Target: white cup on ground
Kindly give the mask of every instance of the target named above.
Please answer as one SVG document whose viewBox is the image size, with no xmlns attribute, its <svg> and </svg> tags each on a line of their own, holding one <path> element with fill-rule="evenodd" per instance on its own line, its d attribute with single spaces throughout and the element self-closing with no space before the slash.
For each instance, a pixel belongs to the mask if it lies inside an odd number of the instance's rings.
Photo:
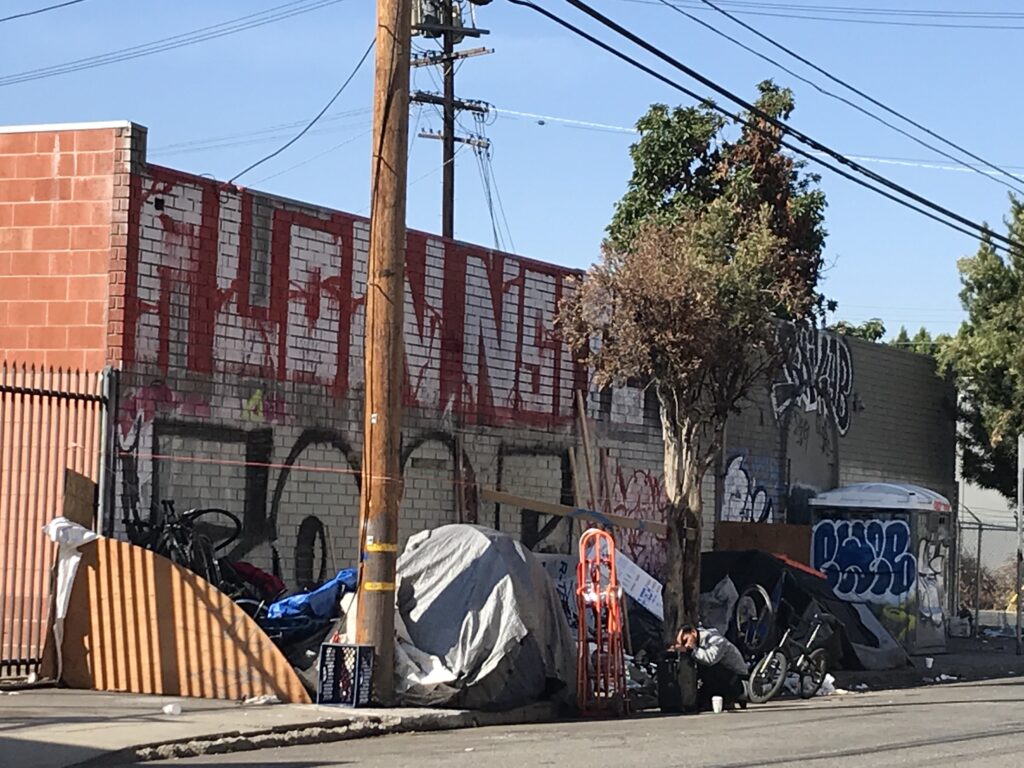
<svg viewBox="0 0 1024 768">
<path fill-rule="evenodd" d="M 926 669 L 932 669 L 934 661 L 935 660 L 931 657 L 925 657 L 924 661 Z"/>
<path fill-rule="evenodd" d="M 713 712 L 716 714 L 720 714 L 723 710 L 724 702 L 723 697 L 719 696 L 713 696 L 711 700 Z"/>
</svg>

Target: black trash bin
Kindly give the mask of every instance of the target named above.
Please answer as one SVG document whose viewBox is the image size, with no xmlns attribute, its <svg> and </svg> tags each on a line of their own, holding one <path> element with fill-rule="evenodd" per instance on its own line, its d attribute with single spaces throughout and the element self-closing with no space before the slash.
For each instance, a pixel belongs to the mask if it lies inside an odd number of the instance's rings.
<svg viewBox="0 0 1024 768">
<path fill-rule="evenodd" d="M 665 651 L 657 663 L 658 704 L 662 712 L 671 713 L 682 713 L 684 710 L 682 693 L 679 681 L 679 666 L 682 662 L 679 653 L 674 651 Z"/>
</svg>

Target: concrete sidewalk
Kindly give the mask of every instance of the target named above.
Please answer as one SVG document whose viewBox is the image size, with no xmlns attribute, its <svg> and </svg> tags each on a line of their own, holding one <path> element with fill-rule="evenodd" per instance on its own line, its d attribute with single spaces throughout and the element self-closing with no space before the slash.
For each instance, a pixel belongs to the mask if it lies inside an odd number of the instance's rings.
<svg viewBox="0 0 1024 768">
<path fill-rule="evenodd" d="M 1024 656 L 1017 656 L 1015 652 L 1015 639 L 1011 637 L 991 638 L 947 638 L 947 653 L 933 655 L 933 665 L 931 669 L 926 669 L 924 656 L 912 656 L 913 666 L 892 670 L 870 671 L 834 671 L 837 687 L 853 690 L 865 685 L 871 690 L 897 689 L 951 681 L 938 679 L 943 675 L 961 680 L 979 680 L 1020 676 L 1024 676 Z"/>
<path fill-rule="evenodd" d="M 48 688 L 37 688 L 11 692 L 0 689 L 0 766 L 32 766 L 36 768 L 91 767 L 122 765 L 156 759 L 232 752 L 280 746 L 320 743 L 401 732 L 447 730 L 478 726 L 536 723 L 554 720 L 560 715 L 554 705 L 544 704 L 504 713 L 426 709 L 349 709 L 308 705 L 243 705 L 232 702 L 149 696 L 111 694 Z M 941 674 L 963 680 L 1024 676 L 1024 656 L 1015 656 L 1013 637 L 983 640 L 949 640 L 949 653 L 935 656 L 932 670 L 925 669 L 923 657 L 914 658 L 915 666 L 894 670 L 870 672 L 835 672 L 837 687 L 852 690 L 882 690 L 944 683 Z M 181 705 L 181 715 L 165 715 L 161 709 L 172 702 Z"/>
<path fill-rule="evenodd" d="M 30 766 L 38 768 L 92 767 L 129 764 L 154 759 L 230 752 L 279 746 L 329 742 L 389 733 L 442 730 L 486 725 L 502 725 L 540 722 L 554 719 L 558 713 L 553 705 L 541 704 L 505 713 L 487 713 L 458 710 L 414 709 L 348 709 L 310 705 L 242 705 L 230 702 L 150 696 L 109 694 L 58 689 L 34 689 L 0 694 L 0 766 Z M 182 706 L 180 715 L 163 714 L 163 707 L 174 702 Z"/>
</svg>

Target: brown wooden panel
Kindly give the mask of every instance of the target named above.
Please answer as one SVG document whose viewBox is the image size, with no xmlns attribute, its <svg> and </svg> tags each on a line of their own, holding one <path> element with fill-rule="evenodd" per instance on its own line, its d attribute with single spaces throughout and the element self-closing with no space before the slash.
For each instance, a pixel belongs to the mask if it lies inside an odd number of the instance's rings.
<svg viewBox="0 0 1024 768">
<path fill-rule="evenodd" d="M 96 494 L 97 484 L 87 477 L 69 468 L 64 472 L 63 516 L 69 520 L 91 530 L 95 527 Z"/>
<path fill-rule="evenodd" d="M 69 687 L 110 691 L 236 700 L 271 694 L 288 703 L 310 703 L 309 695 L 285 657 L 253 620 L 210 583 L 148 550 L 118 540 L 103 538 L 82 547 L 83 558 L 75 582 L 65 629 L 63 653 L 63 680 Z"/>
<path fill-rule="evenodd" d="M 743 523 L 722 521 L 718 523 L 716 529 L 716 550 L 730 551 L 756 549 L 771 553 L 783 554 L 801 563 L 810 564 L 811 526 L 771 523 Z"/>
</svg>

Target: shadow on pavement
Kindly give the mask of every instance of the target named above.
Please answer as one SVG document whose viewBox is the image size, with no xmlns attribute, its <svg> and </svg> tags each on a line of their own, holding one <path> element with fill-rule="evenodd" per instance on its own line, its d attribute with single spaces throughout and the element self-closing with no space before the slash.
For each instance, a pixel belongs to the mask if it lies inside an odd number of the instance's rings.
<svg viewBox="0 0 1024 768">
<path fill-rule="evenodd" d="M 238 768 L 242 766 L 246 768 L 331 768 L 355 764 L 351 761 L 340 760 L 327 762 L 321 761 L 314 762 L 298 761 L 264 762 L 248 762 L 242 759 L 232 762 L 210 762 L 194 763 L 190 761 L 186 763 L 180 763 L 176 760 L 167 762 L 149 763 L 136 763 L 135 765 L 171 766 L 176 765 L 186 766 L 194 765 L 198 768 Z"/>
<path fill-rule="evenodd" d="M 83 762 L 106 753 L 104 749 L 3 737 L 0 737 L 0 765 L 9 766 L 30 766 L 34 768 L 61 768 Z"/>
<path fill-rule="evenodd" d="M 861 757 L 865 755 L 879 755 L 889 752 L 899 752 L 923 747 L 938 746 L 967 742 L 980 741 L 1014 735 L 1016 731 L 1010 731 L 1005 728 L 946 737 L 914 740 L 881 745 L 876 747 L 858 747 L 854 749 L 830 751 L 826 753 L 818 752 L 807 754 L 792 754 L 776 758 L 762 759 L 752 762 L 717 764 L 708 768 L 756 768 L 766 766 L 797 763 L 814 760 L 826 760 L 833 764 L 841 758 L 848 757 Z M 879 765 L 892 764 L 879 761 Z"/>
</svg>

